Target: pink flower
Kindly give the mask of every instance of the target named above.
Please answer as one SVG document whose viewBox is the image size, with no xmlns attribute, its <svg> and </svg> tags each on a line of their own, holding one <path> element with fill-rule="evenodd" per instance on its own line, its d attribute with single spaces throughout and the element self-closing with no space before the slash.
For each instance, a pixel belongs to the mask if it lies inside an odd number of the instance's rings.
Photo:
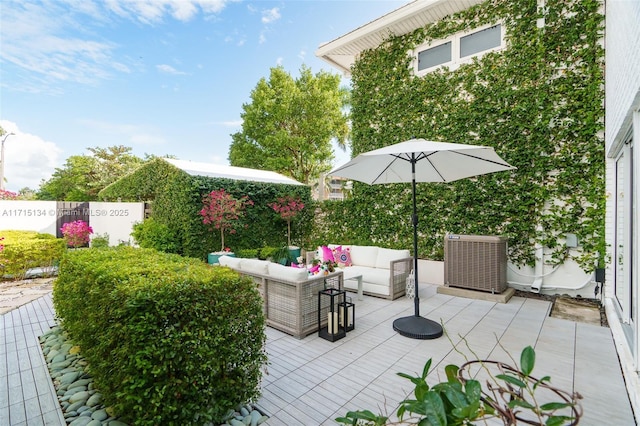
<svg viewBox="0 0 640 426">
<path fill-rule="evenodd" d="M 7 190 L 0 189 L 0 200 L 14 200 L 18 199 L 18 194 Z"/>
<path fill-rule="evenodd" d="M 85 222 L 81 220 L 77 220 L 77 221 L 65 223 L 62 227 L 61 230 L 64 237 L 67 241 L 67 245 L 70 247 L 78 247 L 83 246 L 89 243 L 90 239 L 89 235 L 93 233 L 93 229 Z"/>
</svg>

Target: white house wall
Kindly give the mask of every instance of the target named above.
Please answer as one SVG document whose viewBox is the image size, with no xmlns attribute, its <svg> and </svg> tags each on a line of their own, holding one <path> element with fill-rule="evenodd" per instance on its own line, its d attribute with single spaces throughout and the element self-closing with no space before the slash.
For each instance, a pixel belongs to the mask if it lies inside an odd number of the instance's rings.
<svg viewBox="0 0 640 426">
<path fill-rule="evenodd" d="M 624 283 L 616 283 L 614 271 L 617 259 L 609 263 L 607 273 L 607 283 L 605 287 L 607 314 L 611 330 L 615 340 L 629 395 L 637 419 L 640 412 L 640 381 L 638 377 L 639 342 L 638 321 L 638 265 L 640 216 L 638 199 L 640 172 L 640 67 L 640 1 L 630 0 L 607 0 L 605 5 L 606 15 L 605 46 L 605 140 L 607 168 L 606 182 L 607 210 L 605 228 L 607 245 L 610 253 L 615 255 L 616 241 L 616 201 L 624 200 L 635 194 L 633 206 L 628 206 L 618 218 L 623 220 L 625 224 L 626 247 L 624 268 L 631 271 L 632 279 Z M 635 187 L 631 187 L 629 179 L 623 183 L 624 190 L 616 192 L 615 162 L 621 153 L 629 165 L 633 162 L 633 175 L 635 175 Z M 627 312 L 621 312 L 615 298 L 614 290 L 616 285 L 627 289 L 627 294 L 632 295 L 632 308 L 627 307 Z M 633 140 L 633 151 L 624 143 Z M 627 318 L 631 313 L 634 317 L 631 321 Z"/>
<path fill-rule="evenodd" d="M 57 205 L 57 201 L 24 201 L 0 200 L 0 230 L 27 230 L 56 235 L 56 221 L 58 216 Z"/>
<path fill-rule="evenodd" d="M 127 203 L 105 202 L 92 202 L 89 204 L 90 214 L 90 224 L 96 236 L 106 233 L 109 235 L 109 245 L 116 245 L 122 242 L 132 242 L 131 234 L 133 225 L 137 222 L 142 222 L 144 218 L 144 203 Z"/>
</svg>

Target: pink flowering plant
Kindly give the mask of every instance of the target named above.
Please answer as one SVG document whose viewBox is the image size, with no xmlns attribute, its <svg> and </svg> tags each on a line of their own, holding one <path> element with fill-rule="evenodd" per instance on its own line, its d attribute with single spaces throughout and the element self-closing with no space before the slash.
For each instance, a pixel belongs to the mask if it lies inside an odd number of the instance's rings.
<svg viewBox="0 0 640 426">
<path fill-rule="evenodd" d="M 89 243 L 90 239 L 90 234 L 93 234 L 93 229 L 85 222 L 81 220 L 77 220 L 77 221 L 65 223 L 62 227 L 61 230 L 64 237 L 67 242 L 68 247 L 78 247 L 85 246 Z"/>
<path fill-rule="evenodd" d="M 268 204 L 275 212 L 279 214 L 281 218 L 287 222 L 287 236 L 288 246 L 291 246 L 291 220 L 296 217 L 300 211 L 304 210 L 305 204 L 301 202 L 300 198 L 295 198 L 290 195 L 278 198 L 276 202 Z"/>
<path fill-rule="evenodd" d="M 11 191 L 0 189 L 0 200 L 14 200 L 18 199 L 18 194 Z"/>
<path fill-rule="evenodd" d="M 220 230 L 221 238 L 221 252 L 225 251 L 228 252 L 228 248 L 225 249 L 225 232 L 232 234 L 236 232 L 237 228 L 241 226 L 240 219 L 244 217 L 245 209 L 249 206 L 255 203 L 246 196 L 237 199 L 223 189 L 220 190 L 215 190 L 205 196 L 203 200 L 203 207 L 199 213 L 203 218 L 203 223 L 210 226 L 213 229 Z"/>
</svg>

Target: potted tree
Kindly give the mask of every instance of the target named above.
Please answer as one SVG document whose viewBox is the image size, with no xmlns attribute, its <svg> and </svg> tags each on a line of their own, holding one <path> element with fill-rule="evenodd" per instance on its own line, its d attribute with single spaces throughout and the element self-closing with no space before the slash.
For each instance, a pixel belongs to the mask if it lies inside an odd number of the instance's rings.
<svg viewBox="0 0 640 426">
<path fill-rule="evenodd" d="M 237 228 L 241 226 L 241 219 L 244 215 L 246 207 L 255 203 L 246 196 L 237 199 L 223 189 L 215 190 L 206 195 L 203 200 L 203 207 L 199 213 L 203 218 L 203 223 L 210 226 L 211 229 L 220 230 L 221 240 L 221 247 L 219 251 L 208 253 L 208 263 L 213 264 L 218 263 L 219 256 L 226 255 L 235 256 L 229 248 L 225 247 L 225 232 L 235 233 Z"/>
<path fill-rule="evenodd" d="M 305 206 L 300 199 L 289 195 L 277 198 L 276 202 L 268 204 L 281 218 L 287 222 L 287 247 L 289 251 L 289 259 L 296 259 L 300 256 L 301 250 L 299 246 L 292 246 L 291 241 L 291 222 Z"/>
</svg>

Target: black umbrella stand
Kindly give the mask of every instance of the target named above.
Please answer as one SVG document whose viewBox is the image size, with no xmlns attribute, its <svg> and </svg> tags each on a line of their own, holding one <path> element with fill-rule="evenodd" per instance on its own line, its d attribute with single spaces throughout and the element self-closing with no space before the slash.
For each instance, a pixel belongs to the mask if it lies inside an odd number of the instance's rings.
<svg viewBox="0 0 640 426">
<path fill-rule="evenodd" d="M 414 235 L 413 236 L 414 276 L 415 282 L 414 315 L 396 319 L 393 323 L 393 329 L 403 336 L 415 339 L 433 339 L 441 337 L 443 334 L 442 326 L 436 322 L 420 316 L 419 310 L 418 249 L 418 234 L 417 230 L 418 220 L 416 201 L 416 189 L 415 170 L 417 159 L 413 152 L 410 159 L 412 170 L 412 185 L 413 207 L 413 214 L 412 218 Z"/>
</svg>

